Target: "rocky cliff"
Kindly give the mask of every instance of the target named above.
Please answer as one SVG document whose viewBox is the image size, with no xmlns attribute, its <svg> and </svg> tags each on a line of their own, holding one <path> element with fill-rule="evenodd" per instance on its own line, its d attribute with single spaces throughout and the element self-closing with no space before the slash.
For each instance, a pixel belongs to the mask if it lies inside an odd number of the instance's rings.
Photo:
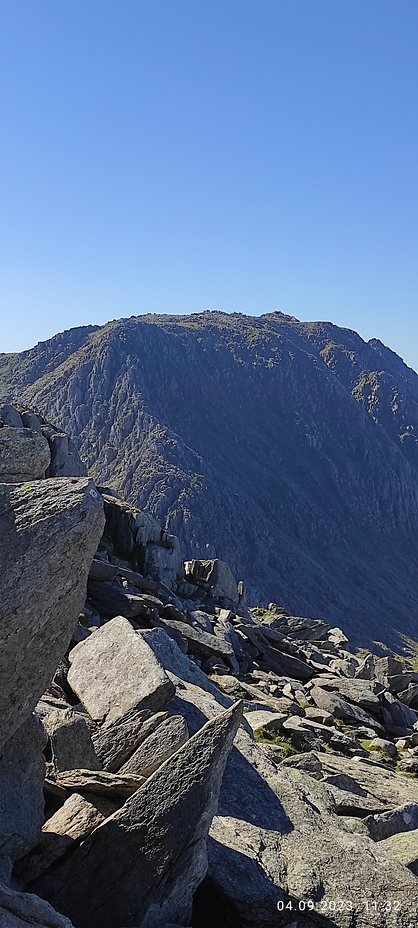
<svg viewBox="0 0 418 928">
<path fill-rule="evenodd" d="M 354 332 L 325 323 L 303 323 L 279 313 L 256 318 L 208 312 L 185 317 L 145 316 L 66 332 L 21 354 L 0 356 L 0 379 L 5 397 L 17 394 L 70 433 L 95 479 L 101 484 L 111 483 L 126 499 L 158 520 L 169 535 L 178 537 L 183 554 L 190 558 L 222 558 L 245 584 L 251 604 L 281 600 L 296 614 L 320 615 L 334 623 L 342 623 L 357 640 L 383 640 L 399 644 L 399 632 L 417 638 L 418 420 L 418 382 L 416 374 L 376 339 L 366 343 Z"/>
<path fill-rule="evenodd" d="M 288 928 L 410 928 L 415 924 L 418 882 L 418 673 L 408 661 L 393 655 L 353 654 L 343 631 L 319 619 L 298 618 L 277 604 L 248 610 L 230 569 L 215 559 L 173 565 L 164 552 L 179 550 L 153 519 L 83 476 L 42 477 L 50 469 L 53 449 L 42 433 L 51 427 L 33 414 L 32 428 L 22 427 L 22 413 L 9 405 L 2 414 L 15 425 L 0 424 L 7 456 L 8 483 L 0 483 L 0 631 L 2 671 L 0 682 L 0 928 Z"/>
</svg>

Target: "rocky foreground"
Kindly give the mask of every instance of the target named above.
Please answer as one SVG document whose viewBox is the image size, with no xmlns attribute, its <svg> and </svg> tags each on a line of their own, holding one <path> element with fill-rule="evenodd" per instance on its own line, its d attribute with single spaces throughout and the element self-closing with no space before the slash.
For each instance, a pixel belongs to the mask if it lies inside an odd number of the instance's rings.
<svg viewBox="0 0 418 928">
<path fill-rule="evenodd" d="M 416 928 L 418 902 L 418 674 L 404 657 L 351 653 L 344 631 L 319 619 L 293 616 L 276 602 L 263 609 L 246 609 L 245 591 L 220 560 L 182 562 L 177 540 L 150 518 L 85 476 L 75 453 L 41 417 L 9 407 L 0 409 L 1 617 L 0 682 L 0 928 L 210 928 L 315 928 Z"/>
</svg>

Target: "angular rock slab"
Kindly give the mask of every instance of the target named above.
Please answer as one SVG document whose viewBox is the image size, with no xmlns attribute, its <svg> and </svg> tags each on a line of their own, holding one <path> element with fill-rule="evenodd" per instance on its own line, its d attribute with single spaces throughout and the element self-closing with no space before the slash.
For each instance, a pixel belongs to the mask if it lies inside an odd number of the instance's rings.
<svg viewBox="0 0 418 928">
<path fill-rule="evenodd" d="M 242 716 L 242 704 L 237 704 L 209 722 L 174 755 L 162 765 L 122 808 L 102 824 L 65 863 L 59 866 L 46 879 L 35 884 L 36 890 L 69 916 L 77 928 L 126 928 L 139 925 L 143 928 L 161 928 L 171 921 L 187 924 L 190 919 L 193 892 L 204 877 L 207 865 L 206 838 L 217 804 L 225 764 Z"/>
<path fill-rule="evenodd" d="M 34 895 L 14 891 L 3 885 L 0 885 L 0 922 L 1 928 L 75 928 L 69 920 L 54 910 L 48 903 Z"/>
<path fill-rule="evenodd" d="M 130 758 L 119 770 L 119 774 L 149 777 L 165 761 L 183 746 L 188 739 L 189 735 L 186 722 L 182 716 L 172 716 L 158 726 L 155 731 L 147 737 Z"/>
<path fill-rule="evenodd" d="M 61 658 L 67 647 L 85 597 L 87 575 L 92 558 L 102 533 L 104 522 L 103 502 L 90 479 L 44 479 L 14 486 L 0 485 L 0 575 L 2 579 L 2 592 L 0 609 L 0 745 L 9 738 L 31 712 L 46 689 Z"/>
<path fill-rule="evenodd" d="M 86 640 L 77 645 L 70 654 L 71 664 L 67 679 L 69 684 L 94 720 L 109 724 L 121 718 L 133 708 L 150 709 L 156 712 L 164 706 L 174 693 L 174 686 L 167 676 L 148 644 L 134 630 L 126 618 L 119 616 L 108 622 Z"/>
<path fill-rule="evenodd" d="M 411 831 L 397 834 L 384 840 L 379 843 L 379 848 L 387 852 L 390 858 L 397 860 L 409 868 L 418 877 L 418 829 Z"/>
</svg>

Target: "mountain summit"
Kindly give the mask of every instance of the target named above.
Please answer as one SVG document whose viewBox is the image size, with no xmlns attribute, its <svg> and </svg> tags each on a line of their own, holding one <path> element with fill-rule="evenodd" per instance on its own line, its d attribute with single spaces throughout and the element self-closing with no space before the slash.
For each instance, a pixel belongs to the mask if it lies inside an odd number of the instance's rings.
<svg viewBox="0 0 418 928">
<path fill-rule="evenodd" d="M 71 434 L 96 481 L 116 487 L 123 496 L 158 519 L 170 533 L 179 536 L 184 556 L 191 558 L 222 558 L 245 583 L 250 603 L 280 601 L 295 614 L 320 616 L 347 629 L 356 641 L 399 642 L 399 634 L 417 638 L 418 596 L 416 586 L 418 562 L 418 376 L 376 338 L 365 343 L 356 332 L 325 322 L 302 322 L 277 312 L 256 317 L 209 311 L 187 316 L 146 315 L 67 331 L 18 355 L 0 355 L 0 385 L 3 398 L 21 397 Z"/>
</svg>

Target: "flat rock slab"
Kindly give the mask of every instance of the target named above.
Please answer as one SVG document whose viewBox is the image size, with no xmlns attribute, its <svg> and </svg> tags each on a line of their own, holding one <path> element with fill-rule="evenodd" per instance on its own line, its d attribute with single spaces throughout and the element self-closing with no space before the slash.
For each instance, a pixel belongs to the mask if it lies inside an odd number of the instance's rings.
<svg viewBox="0 0 418 928">
<path fill-rule="evenodd" d="M 42 875 L 62 856 L 72 849 L 92 832 L 103 821 L 116 811 L 117 805 L 103 798 L 92 795 L 84 796 L 74 793 L 65 801 L 63 806 L 43 825 L 41 840 L 33 850 L 17 863 L 14 874 L 19 881 L 23 881 L 26 889 L 30 889 L 30 883 Z"/>
<path fill-rule="evenodd" d="M 55 782 L 66 790 L 85 791 L 111 798 L 119 799 L 123 800 L 129 797 L 146 782 L 142 776 L 116 774 L 103 771 L 92 771 L 81 769 L 79 770 L 70 770 L 58 774 Z"/>
<path fill-rule="evenodd" d="M 176 752 L 188 739 L 189 735 L 186 722 L 182 716 L 173 716 L 168 718 L 159 725 L 154 732 L 147 737 L 124 765 L 120 768 L 119 773 L 124 775 L 149 777 L 159 766 Z"/>
<path fill-rule="evenodd" d="M 245 710 L 245 717 L 254 733 L 264 729 L 270 732 L 278 732 L 283 726 L 283 722 L 287 719 L 287 715 L 284 713 L 277 713 L 273 711 L 265 711 L 261 710 L 251 711 Z"/>
<path fill-rule="evenodd" d="M 110 725 L 100 728 L 91 734 L 96 752 L 100 759 L 104 770 L 111 772 L 117 771 L 139 746 L 168 716 L 166 712 L 160 712 L 150 716 L 149 710 L 129 710 L 125 716 Z"/>
<path fill-rule="evenodd" d="M 188 623 L 164 618 L 161 623 L 169 635 L 171 630 L 179 634 L 187 641 L 190 651 L 202 657 L 218 656 L 224 658 L 234 658 L 234 651 L 229 641 L 223 640 L 215 636 L 190 625 Z"/>
<path fill-rule="evenodd" d="M 71 665 L 68 674 L 68 682 L 93 719 L 100 722 L 111 723 L 123 717 L 131 709 L 149 709 L 156 712 L 161 709 L 174 693 L 174 687 L 149 646 L 141 636 L 136 634 L 129 622 L 123 617 L 116 617 L 98 630 L 86 640 L 77 645 L 70 654 Z"/>
<path fill-rule="evenodd" d="M 37 891 L 71 917 L 76 928 L 110 928 L 146 925 L 150 928 L 162 928 L 172 920 L 187 924 L 190 918 L 193 893 L 203 878 L 207 865 L 206 838 L 217 804 L 225 763 L 242 716 L 242 706 L 237 704 L 208 723 L 148 779 L 145 784 L 123 807 L 100 826 L 68 859 L 35 885 Z"/>
<path fill-rule="evenodd" d="M 88 570 L 102 533 L 104 522 L 103 502 L 92 482 L 84 478 L 56 478 L 0 488 L 0 574 L 3 582 L 0 609 L 0 745 L 15 731 L 34 708 L 50 682 L 57 666 L 68 645 L 85 597 Z"/>
<path fill-rule="evenodd" d="M 44 478 L 50 463 L 51 457 L 49 446 L 47 439 L 32 429 L 24 428 L 16 428 L 7 426 L 0 429 L 0 483 L 19 483 L 17 482 L 36 480 Z"/>
</svg>

